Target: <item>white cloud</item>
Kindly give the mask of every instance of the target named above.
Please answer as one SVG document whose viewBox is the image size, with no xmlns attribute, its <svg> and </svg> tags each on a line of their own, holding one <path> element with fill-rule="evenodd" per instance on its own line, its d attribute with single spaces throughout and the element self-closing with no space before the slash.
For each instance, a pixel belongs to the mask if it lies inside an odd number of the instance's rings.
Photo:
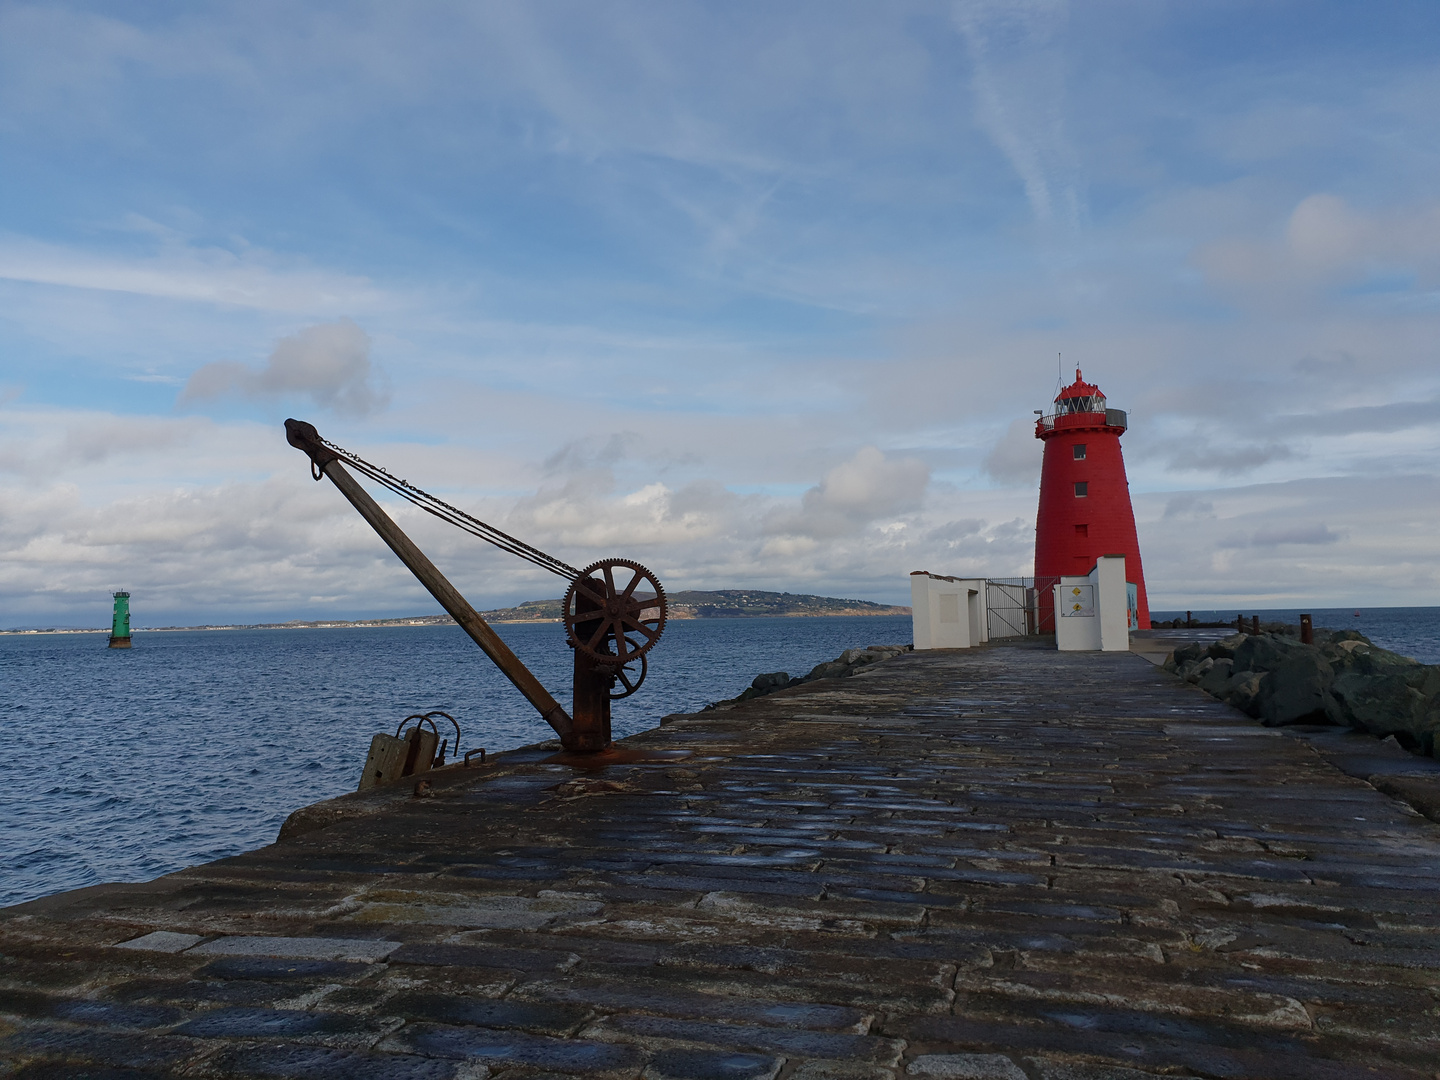
<svg viewBox="0 0 1440 1080">
<path fill-rule="evenodd" d="M 254 398 L 279 398 L 297 395 L 308 397 L 317 407 L 329 409 L 342 416 L 364 416 L 386 406 L 390 395 L 376 387 L 378 375 L 370 360 L 370 337 L 350 320 L 311 326 L 280 340 L 260 371 L 235 362 L 215 362 L 199 368 L 190 378 L 180 396 L 181 405 L 233 395 Z"/>
<path fill-rule="evenodd" d="M 268 311 L 316 314 L 362 311 L 388 306 L 389 300 L 364 278 L 310 268 L 301 261 L 241 245 L 237 251 L 214 246 L 196 246 L 165 230 L 160 248 L 123 254 L 85 250 L 13 235 L 0 237 L 0 279 L 33 284 L 147 296 L 185 302 L 239 307 Z"/>
<path fill-rule="evenodd" d="M 1167 519 L 1172 518 L 1207 518 L 1215 516 L 1214 503 L 1193 493 L 1183 493 L 1171 497 L 1166 501 L 1163 517 Z"/>
<path fill-rule="evenodd" d="M 194 445 L 214 433 L 214 425 L 202 418 L 165 418 L 126 416 L 100 412 L 79 413 L 61 410 L 23 410 L 0 415 L 0 471 L 28 481 L 46 481 L 66 476 L 73 481 L 96 475 L 100 469 L 118 467 L 141 460 L 160 465 L 167 459 L 190 461 Z"/>
<path fill-rule="evenodd" d="M 1038 481 L 1043 458 L 1043 445 L 1035 435 L 1035 423 L 1032 418 L 1022 417 L 1011 421 L 1004 434 L 984 459 L 984 470 L 993 478 L 1003 483 L 1018 486 Z"/>
<path fill-rule="evenodd" d="M 632 431 L 613 433 L 607 436 L 590 436 L 568 442 L 544 461 L 544 470 L 549 473 L 582 472 L 597 468 L 609 468 L 628 456 L 641 441 L 641 435 Z"/>
<path fill-rule="evenodd" d="M 1273 462 L 1289 460 L 1297 455 L 1291 445 L 1273 441 L 1261 444 L 1219 444 L 1203 437 L 1191 439 L 1171 452 L 1168 465 L 1172 471 L 1210 473 L 1226 477 L 1238 476 L 1255 471 Z"/>
<path fill-rule="evenodd" d="M 435 610 L 433 603 L 329 483 L 313 484 L 303 460 L 271 425 L 220 424 L 192 416 L 136 420 L 96 414 L 42 414 L 12 408 L 0 413 L 7 453 L 29 446 L 19 471 L 0 473 L 0 601 L 6 624 L 103 623 L 110 588 L 132 587 L 139 624 L 398 614 Z M 966 490 L 926 481 L 924 465 L 864 446 L 797 497 L 736 495 L 708 476 L 672 485 L 652 479 L 622 486 L 608 469 L 590 469 L 521 496 L 471 494 L 497 471 L 518 476 L 517 467 L 462 446 L 359 442 L 367 456 L 446 494 L 446 499 L 577 566 L 603 556 L 631 557 L 652 567 L 669 588 L 765 587 L 904 602 L 908 571 L 1013 576 L 1031 573 L 1035 501 L 1033 489 Z M 1440 530 L 1440 498 L 1432 478 L 1370 476 L 1138 495 L 1136 505 L 1150 588 L 1160 608 L 1272 602 L 1418 603 L 1440 593 L 1433 538 Z M 481 607 L 558 595 L 562 582 L 382 495 L 382 503 L 462 591 Z M 537 459 L 525 475 L 545 481 Z"/>
<path fill-rule="evenodd" d="M 1369 280 L 1382 290 L 1411 290 L 1440 283 L 1440 202 L 1368 213 L 1357 210 L 1339 196 L 1319 192 L 1306 197 L 1293 208 L 1280 235 L 1262 239 L 1243 237 L 1218 240 L 1199 249 L 1196 260 L 1211 281 L 1242 302 L 1259 303 L 1294 302 L 1297 298 L 1326 292 L 1338 286 L 1362 286 Z"/>
<path fill-rule="evenodd" d="M 65 416 L 0 413 L 0 423 L 21 435 L 54 431 L 35 452 L 52 455 L 60 472 L 0 475 L 0 600 L 9 626 L 24 622 L 96 622 L 108 590 L 122 584 L 135 590 L 139 623 L 432 611 L 433 603 L 329 484 L 313 484 L 302 460 L 270 426 L 218 424 L 198 418 L 166 418 L 144 426 L 94 414 Z M 929 539 L 915 517 L 925 478 L 923 464 L 865 448 L 831 471 L 802 498 L 737 495 L 708 477 L 673 486 L 656 481 L 622 488 L 607 470 L 591 469 L 521 497 L 465 495 L 496 468 L 461 447 L 363 445 L 368 456 L 445 493 L 448 500 L 577 566 L 611 554 L 645 561 L 673 588 L 747 585 L 898 600 L 906 583 L 895 567 L 953 561 L 947 530 Z M 563 583 L 381 494 L 385 507 L 448 576 L 480 607 L 559 594 Z M 780 515 L 807 532 L 776 536 L 771 529 Z M 194 469 L 197 479 L 175 482 L 177 461 Z"/>
<path fill-rule="evenodd" d="M 537 545 L 553 546 L 566 552 L 610 550 L 629 545 L 652 550 L 710 539 L 735 527 L 735 510 L 745 501 L 712 482 L 698 482 L 674 491 L 662 483 L 650 483 L 634 491 L 616 495 L 613 475 L 603 469 L 579 474 L 560 487 L 543 490 L 518 502 L 507 518 L 507 530 L 517 530 Z"/>
<path fill-rule="evenodd" d="M 962 519 L 935 526 L 926 531 L 925 539 L 931 550 L 931 564 L 920 569 L 934 569 L 938 573 L 1001 578 L 1033 575 L 1034 549 L 1034 499 L 1030 498 L 1016 506 L 1012 504 L 1004 509 L 1026 509 L 1031 512 L 1024 517 Z"/>
<path fill-rule="evenodd" d="M 1341 539 L 1341 535 L 1331 530 L 1324 523 L 1299 523 L 1273 526 L 1261 529 L 1247 536 L 1230 537 L 1219 540 L 1218 546 L 1226 548 L 1255 547 L 1276 547 L 1282 545 L 1312 545 L 1333 544 Z"/>
<path fill-rule="evenodd" d="M 1081 218 L 1078 162 L 1065 130 L 1065 57 L 1061 47 L 1069 11 L 1068 0 L 957 0 L 952 11 L 972 55 L 978 118 L 1019 175 L 1036 220 L 1043 225 L 1058 223 L 1077 229 Z"/>
<path fill-rule="evenodd" d="M 1434 536 L 1440 533 L 1440 487 L 1432 476 L 1389 476 L 1363 475 L 1194 491 L 1183 495 L 1151 494 L 1136 497 L 1136 513 L 1152 608 L 1219 607 L 1289 607 L 1297 604 L 1395 606 L 1433 603 L 1440 594 L 1440 572 L 1434 563 Z M 1167 504 L 1178 503 L 1195 512 L 1166 513 Z"/>
<path fill-rule="evenodd" d="M 929 479 L 929 467 L 917 458 L 889 458 L 875 446 L 864 446 L 851 459 L 831 469 L 821 482 L 803 495 L 798 513 L 788 510 L 777 512 L 770 522 L 767 530 L 774 534 L 826 538 L 852 534 L 878 519 L 918 511 Z"/>
</svg>

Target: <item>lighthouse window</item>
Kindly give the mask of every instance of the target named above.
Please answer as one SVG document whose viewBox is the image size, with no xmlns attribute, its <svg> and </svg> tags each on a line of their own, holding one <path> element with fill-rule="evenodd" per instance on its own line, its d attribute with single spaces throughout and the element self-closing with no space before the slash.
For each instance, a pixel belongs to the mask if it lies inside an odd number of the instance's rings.
<svg viewBox="0 0 1440 1080">
<path fill-rule="evenodd" d="M 1088 536 L 1088 524 L 1075 524 L 1075 534 L 1083 537 Z"/>
<path fill-rule="evenodd" d="M 1076 482 L 1074 485 L 1075 497 L 1086 497 L 1088 494 L 1088 482 Z"/>
<path fill-rule="evenodd" d="M 1075 460 L 1084 460 L 1086 457 L 1086 444 L 1077 444 L 1073 446 L 1073 456 Z"/>
<path fill-rule="evenodd" d="M 1103 395 L 1098 394 L 1090 396 L 1071 397 L 1057 400 L 1058 411 L 1062 414 L 1077 413 L 1103 413 L 1106 409 L 1106 400 Z"/>
</svg>

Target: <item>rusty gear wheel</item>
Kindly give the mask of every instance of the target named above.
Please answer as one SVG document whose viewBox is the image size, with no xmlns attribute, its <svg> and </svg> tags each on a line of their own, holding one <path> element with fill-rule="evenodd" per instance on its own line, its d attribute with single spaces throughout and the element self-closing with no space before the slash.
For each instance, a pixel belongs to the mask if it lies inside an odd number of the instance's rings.
<svg viewBox="0 0 1440 1080">
<path fill-rule="evenodd" d="M 600 661 L 614 666 L 617 672 L 650 650 L 660 639 L 666 619 L 667 603 L 663 588 L 654 574 L 639 563 L 629 560 L 612 558 L 598 561 L 585 568 L 571 584 L 563 601 L 562 614 L 567 636 L 571 645 Z"/>
<path fill-rule="evenodd" d="M 634 694 L 643 682 L 649 669 L 645 654 L 632 652 L 633 658 L 629 664 L 616 666 L 614 670 L 615 685 L 611 687 L 609 694 L 610 700 L 618 700 Z M 638 663 L 638 671 L 630 671 Z"/>
</svg>

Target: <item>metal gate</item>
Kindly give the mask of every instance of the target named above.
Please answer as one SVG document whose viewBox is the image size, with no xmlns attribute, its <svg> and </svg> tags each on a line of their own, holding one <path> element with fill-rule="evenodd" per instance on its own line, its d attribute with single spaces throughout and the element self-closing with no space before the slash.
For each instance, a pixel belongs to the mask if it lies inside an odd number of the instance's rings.
<svg viewBox="0 0 1440 1080">
<path fill-rule="evenodd" d="M 986 585 L 987 630 L 989 639 L 1009 638 L 1053 634 L 1055 630 L 1053 586 L 1059 582 L 1059 577 L 1048 576 L 1039 578 L 988 579 Z"/>
</svg>

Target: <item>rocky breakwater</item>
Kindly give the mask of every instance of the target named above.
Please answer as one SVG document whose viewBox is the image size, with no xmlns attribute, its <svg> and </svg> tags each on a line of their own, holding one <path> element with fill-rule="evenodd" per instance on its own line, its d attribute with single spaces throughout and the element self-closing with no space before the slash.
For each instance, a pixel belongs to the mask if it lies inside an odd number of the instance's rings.
<svg viewBox="0 0 1440 1080">
<path fill-rule="evenodd" d="M 1299 642 L 1298 628 L 1273 626 L 1259 635 L 1235 634 L 1211 643 L 1198 643 L 1176 649 L 1164 668 L 1270 726 L 1305 724 L 1340 724 L 1384 738 L 1392 736 L 1406 748 L 1434 756 L 1436 735 L 1440 728 L 1440 665 L 1426 665 L 1379 647 L 1356 631 L 1315 630 L 1312 645 Z"/>
<path fill-rule="evenodd" d="M 788 672 L 780 671 L 756 676 L 751 686 L 730 702 L 744 701 L 763 696 L 785 688 L 822 679 L 847 677 L 868 666 L 912 650 L 912 644 L 893 644 L 847 649 L 835 659 L 818 664 L 805 676 L 792 677 Z"/>
</svg>

